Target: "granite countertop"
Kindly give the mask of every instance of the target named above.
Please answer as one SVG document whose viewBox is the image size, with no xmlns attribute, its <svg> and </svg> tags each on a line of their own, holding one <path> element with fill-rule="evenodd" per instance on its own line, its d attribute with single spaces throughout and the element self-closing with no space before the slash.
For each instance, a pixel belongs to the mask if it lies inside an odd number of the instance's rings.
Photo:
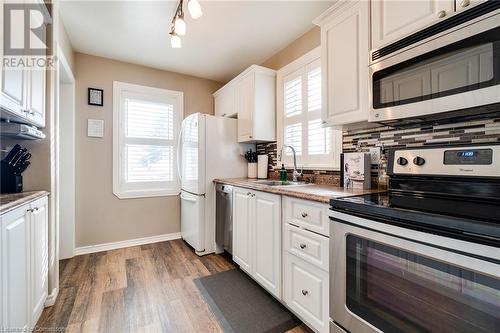
<svg viewBox="0 0 500 333">
<path fill-rule="evenodd" d="M 0 214 L 3 214 L 29 202 L 44 196 L 49 195 L 49 192 L 42 190 L 38 191 L 33 191 L 17 193 L 3 194 L 0 195 Z"/>
<path fill-rule="evenodd" d="M 256 190 L 266 192 L 295 197 L 307 200 L 311 200 L 324 203 L 329 203 L 331 199 L 346 197 L 350 196 L 367 194 L 381 192 L 378 190 L 370 190 L 348 189 L 341 187 L 329 185 L 306 184 L 302 185 L 286 186 L 272 186 L 256 183 L 257 179 L 237 178 L 231 179 L 215 179 L 214 182 L 218 183 L 231 185 Z"/>
</svg>

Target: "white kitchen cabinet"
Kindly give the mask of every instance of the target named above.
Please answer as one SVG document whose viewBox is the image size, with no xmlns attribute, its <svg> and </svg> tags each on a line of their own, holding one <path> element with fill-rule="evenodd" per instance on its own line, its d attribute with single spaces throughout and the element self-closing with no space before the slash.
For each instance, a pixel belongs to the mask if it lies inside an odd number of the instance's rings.
<svg viewBox="0 0 500 333">
<path fill-rule="evenodd" d="M 247 143 L 275 141 L 276 137 L 275 129 L 276 123 L 276 72 L 268 68 L 252 65 L 223 87 L 214 94 L 215 102 L 215 114 L 222 116 L 237 116 L 238 120 L 238 142 Z"/>
<path fill-rule="evenodd" d="M 30 282 L 30 241 L 29 237 L 30 217 L 29 213 L 27 212 L 28 206 L 24 206 L 1 216 L 1 223 L 2 234 L 1 265 L 3 293 L 2 302 L 3 321 L 0 325 L 3 328 L 17 328 L 28 329 L 30 325 Z"/>
<path fill-rule="evenodd" d="M 45 127 L 46 72 L 45 68 L 34 68 L 6 69 L 2 62 L 0 86 L 1 95 L 0 102 L 0 110 L 1 118 L 23 123 L 27 123 L 39 127 Z M 31 21 L 35 24 L 44 23 L 40 21 L 36 22 L 39 18 L 35 11 L 31 11 Z M 45 6 L 43 2 L 37 2 L 41 6 Z M 25 56 L 30 57 L 30 53 Z"/>
<path fill-rule="evenodd" d="M 322 80 L 323 87 L 322 94 L 322 121 L 324 125 L 333 126 L 359 122 L 368 120 L 368 93 L 369 37 L 369 1 L 340 1 L 314 21 L 321 29 L 321 46 Z"/>
<path fill-rule="evenodd" d="M 34 325 L 43 311 L 45 300 L 48 294 L 48 222 L 47 198 L 45 197 L 36 201 L 31 204 L 30 230 L 31 258 L 31 307 L 31 312 L 32 324 Z"/>
<path fill-rule="evenodd" d="M 284 301 L 301 319 L 317 331 L 323 333 L 329 332 L 329 279 L 328 272 L 322 270 L 301 259 L 290 254 L 284 254 L 285 265 L 284 282 Z"/>
<path fill-rule="evenodd" d="M 328 291 L 329 285 L 329 221 L 328 213 L 329 205 L 322 203 L 285 196 L 283 200 L 283 253 L 284 261 L 283 284 L 283 294 L 286 305 L 298 315 L 305 323 L 318 332 L 325 333 L 329 331 L 329 295 Z"/>
<path fill-rule="evenodd" d="M 372 32 L 371 37 L 372 45 L 372 49 L 378 49 L 424 28 L 446 18 L 454 12 L 455 0 L 411 0 L 407 1 L 393 0 L 371 0 L 371 18 Z"/>
<path fill-rule="evenodd" d="M 0 315 L 0 328 L 18 328 L 29 329 L 34 327 L 40 316 L 43 309 L 48 290 L 48 225 L 47 196 L 21 206 L 2 215 L 0 219 L 1 250 L 0 281 L 1 288 Z"/>
<path fill-rule="evenodd" d="M 233 192 L 233 260 L 246 272 L 267 290 L 277 298 L 281 298 L 281 197 L 277 195 L 234 187 Z"/>
<path fill-rule="evenodd" d="M 281 204 L 281 197 L 278 195 L 254 191 L 252 197 L 254 204 L 253 211 L 255 212 L 253 222 L 252 220 L 254 238 L 252 244 L 254 261 L 253 262 L 254 269 L 253 274 L 254 278 L 270 292 L 277 297 L 281 297 Z"/>
<path fill-rule="evenodd" d="M 237 117 L 236 105 L 235 98 L 235 88 L 234 84 L 230 84 L 223 87 L 213 94 L 214 100 L 215 116 L 228 117 Z"/>
<path fill-rule="evenodd" d="M 233 260 L 245 271 L 250 274 L 252 273 L 251 256 L 251 224 L 250 226 L 251 212 L 251 191 L 244 189 L 235 187 L 233 190 Z"/>
</svg>

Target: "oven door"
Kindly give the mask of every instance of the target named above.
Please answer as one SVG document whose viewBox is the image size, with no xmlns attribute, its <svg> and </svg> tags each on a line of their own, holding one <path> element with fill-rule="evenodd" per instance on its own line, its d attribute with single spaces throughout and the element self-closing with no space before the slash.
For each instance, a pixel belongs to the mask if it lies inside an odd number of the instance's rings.
<svg viewBox="0 0 500 333">
<path fill-rule="evenodd" d="M 397 227 L 335 212 L 331 236 L 330 314 L 334 322 L 353 333 L 376 332 L 500 332 L 500 252 L 499 248 L 475 244 Z"/>
<path fill-rule="evenodd" d="M 418 118 L 427 115 L 500 103 L 500 13 L 492 16 L 393 55 L 370 65 L 370 111 L 369 120 L 373 122 L 389 122 L 409 118 Z"/>
</svg>

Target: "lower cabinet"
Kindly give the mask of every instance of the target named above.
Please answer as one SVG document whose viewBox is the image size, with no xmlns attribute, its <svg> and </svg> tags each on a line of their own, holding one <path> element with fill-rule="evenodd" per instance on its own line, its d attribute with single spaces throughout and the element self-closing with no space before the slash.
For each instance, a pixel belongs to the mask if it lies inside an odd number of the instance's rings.
<svg viewBox="0 0 500 333">
<path fill-rule="evenodd" d="M 21 329 L 26 330 L 34 327 L 43 309 L 48 290 L 48 221 L 47 196 L 22 206 L 1 216 L 1 226 L 0 230 L 1 246 L 0 281 L 0 329 Z"/>
<path fill-rule="evenodd" d="M 233 260 L 246 272 L 251 276 L 268 291 L 276 297 L 281 299 L 281 197 L 277 195 L 239 188 L 234 188 L 233 193 Z"/>
<path fill-rule="evenodd" d="M 323 333 L 329 332 L 329 236 L 329 230 L 328 205 L 301 199 L 287 197 L 283 197 L 283 246 L 284 268 L 283 278 L 284 290 L 284 302 L 294 312 L 309 326 L 318 332 Z"/>
<path fill-rule="evenodd" d="M 288 253 L 284 253 L 284 259 L 285 263 L 284 267 L 284 300 L 288 307 L 292 310 L 303 320 L 313 328 L 319 332 L 328 332 L 329 328 L 329 283 L 328 272 L 320 269 L 311 264 L 306 261 Z"/>
</svg>

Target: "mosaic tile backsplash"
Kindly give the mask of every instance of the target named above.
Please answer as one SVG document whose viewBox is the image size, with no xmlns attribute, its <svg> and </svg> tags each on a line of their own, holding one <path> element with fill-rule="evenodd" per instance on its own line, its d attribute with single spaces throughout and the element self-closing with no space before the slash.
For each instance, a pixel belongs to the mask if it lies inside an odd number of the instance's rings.
<svg viewBox="0 0 500 333">
<path fill-rule="evenodd" d="M 484 119 L 430 126 L 428 125 L 402 129 L 398 129 L 386 126 L 367 129 L 346 130 L 343 134 L 343 152 L 350 152 L 361 151 L 368 152 L 370 147 L 383 146 L 387 149 L 407 147 L 432 146 L 442 145 L 488 143 L 500 142 L 500 118 L 488 118 Z M 316 183 L 339 185 L 339 172 L 328 170 L 304 170 L 304 180 Z M 278 166 L 276 142 L 257 144 L 257 153 L 269 155 L 269 178 L 279 178 L 276 170 Z M 375 182 L 378 171 L 375 165 L 372 171 L 372 178 Z"/>
</svg>

